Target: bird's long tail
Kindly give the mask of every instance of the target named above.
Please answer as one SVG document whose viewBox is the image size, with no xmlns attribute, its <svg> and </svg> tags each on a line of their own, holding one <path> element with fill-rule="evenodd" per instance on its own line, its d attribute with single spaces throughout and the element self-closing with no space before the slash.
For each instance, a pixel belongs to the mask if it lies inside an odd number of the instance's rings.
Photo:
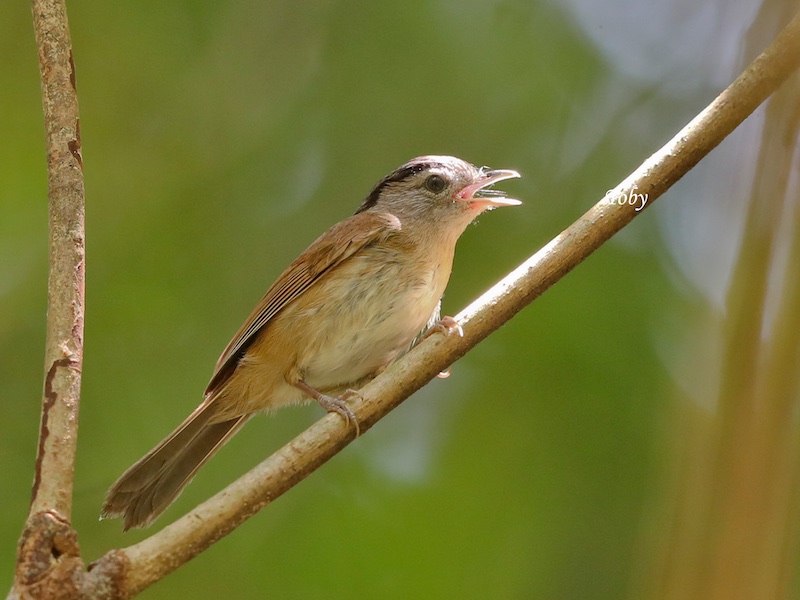
<svg viewBox="0 0 800 600">
<path fill-rule="evenodd" d="M 101 518 L 124 517 L 124 530 L 148 526 L 177 498 L 199 469 L 245 424 L 250 415 L 246 415 L 220 422 L 214 422 L 214 401 L 205 401 L 164 440 L 122 474 L 108 492 L 101 514 Z"/>
</svg>

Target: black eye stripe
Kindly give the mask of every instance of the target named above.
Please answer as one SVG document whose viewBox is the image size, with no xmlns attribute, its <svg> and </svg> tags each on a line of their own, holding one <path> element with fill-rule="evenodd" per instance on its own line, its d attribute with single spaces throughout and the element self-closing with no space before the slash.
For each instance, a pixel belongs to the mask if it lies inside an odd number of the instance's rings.
<svg viewBox="0 0 800 600">
<path fill-rule="evenodd" d="M 375 205 L 382 191 L 390 184 L 402 181 L 424 171 L 439 167 L 444 167 L 440 163 L 430 162 L 415 162 L 405 165 L 392 172 L 378 183 L 363 202 L 356 212 L 356 214 L 367 210 Z"/>
</svg>

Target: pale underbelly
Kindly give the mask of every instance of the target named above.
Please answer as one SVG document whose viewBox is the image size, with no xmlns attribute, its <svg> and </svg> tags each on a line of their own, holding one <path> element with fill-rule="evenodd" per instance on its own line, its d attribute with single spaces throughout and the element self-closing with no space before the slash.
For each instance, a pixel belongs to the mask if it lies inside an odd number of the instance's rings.
<svg viewBox="0 0 800 600">
<path fill-rule="evenodd" d="M 387 268 L 385 273 L 367 282 L 360 278 L 351 279 L 354 283 L 345 289 L 341 286 L 322 286 L 320 298 L 323 302 L 312 308 L 299 312 L 297 316 L 310 325 L 308 339 L 313 341 L 311 350 L 299 357 L 297 366 L 307 384 L 320 389 L 337 387 L 356 382 L 381 370 L 409 348 L 414 339 L 425 327 L 437 309 L 442 293 L 441 284 L 437 285 L 436 269 L 417 279 L 403 278 L 402 274 Z M 338 302 L 324 301 L 334 297 L 339 298 Z"/>
</svg>

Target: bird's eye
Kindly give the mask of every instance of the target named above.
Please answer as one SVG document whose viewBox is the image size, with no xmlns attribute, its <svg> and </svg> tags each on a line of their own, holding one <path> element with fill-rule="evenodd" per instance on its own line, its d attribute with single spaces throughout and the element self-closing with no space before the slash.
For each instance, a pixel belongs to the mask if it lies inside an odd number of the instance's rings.
<svg viewBox="0 0 800 600">
<path fill-rule="evenodd" d="M 447 183 L 444 178 L 438 175 L 430 175 L 425 181 L 425 187 L 430 191 L 434 193 L 439 193 L 443 191 L 446 187 Z"/>
</svg>

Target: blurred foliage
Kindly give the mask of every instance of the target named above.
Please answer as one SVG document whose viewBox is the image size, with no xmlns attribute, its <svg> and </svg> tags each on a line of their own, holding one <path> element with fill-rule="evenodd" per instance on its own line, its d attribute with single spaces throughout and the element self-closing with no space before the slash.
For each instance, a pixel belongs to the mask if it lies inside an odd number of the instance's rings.
<svg viewBox="0 0 800 600">
<path fill-rule="evenodd" d="M 526 204 L 485 216 L 463 236 L 443 308 L 451 315 L 570 223 L 694 115 L 735 75 L 736 56 L 767 44 L 775 28 L 747 50 L 743 42 L 754 10 L 714 1 L 701 7 L 673 2 L 414 1 L 399 3 L 297 3 L 244 0 L 102 3 L 73 0 L 69 4 L 79 94 L 87 196 L 88 266 L 84 385 L 73 519 L 86 561 L 147 536 L 96 518 L 106 489 L 126 467 L 164 436 L 197 404 L 217 356 L 271 281 L 322 230 L 352 212 L 375 181 L 408 158 L 425 153 L 451 153 L 476 163 L 520 170 L 524 178 L 503 186 Z M 697 375 L 697 331 L 712 331 L 736 253 L 758 138 L 758 115 L 660 202 L 514 320 L 454 366 L 451 379 L 433 382 L 312 477 L 191 563 L 142 594 L 142 598 L 537 598 L 614 599 L 626 596 L 667 534 L 659 517 L 675 491 L 668 484 L 683 420 L 714 411 L 714 368 Z M 0 167 L 0 420 L 7 425 L 0 441 L 0 581 L 11 583 L 16 540 L 26 515 L 37 437 L 46 292 L 47 246 L 46 180 L 36 54 L 27 4 L 12 3 L 0 24 L 0 48 L 6 58 L 0 100 L 6 144 Z M 310 405 L 254 420 L 207 467 L 155 527 L 160 527 L 217 491 L 322 414 Z"/>
</svg>

